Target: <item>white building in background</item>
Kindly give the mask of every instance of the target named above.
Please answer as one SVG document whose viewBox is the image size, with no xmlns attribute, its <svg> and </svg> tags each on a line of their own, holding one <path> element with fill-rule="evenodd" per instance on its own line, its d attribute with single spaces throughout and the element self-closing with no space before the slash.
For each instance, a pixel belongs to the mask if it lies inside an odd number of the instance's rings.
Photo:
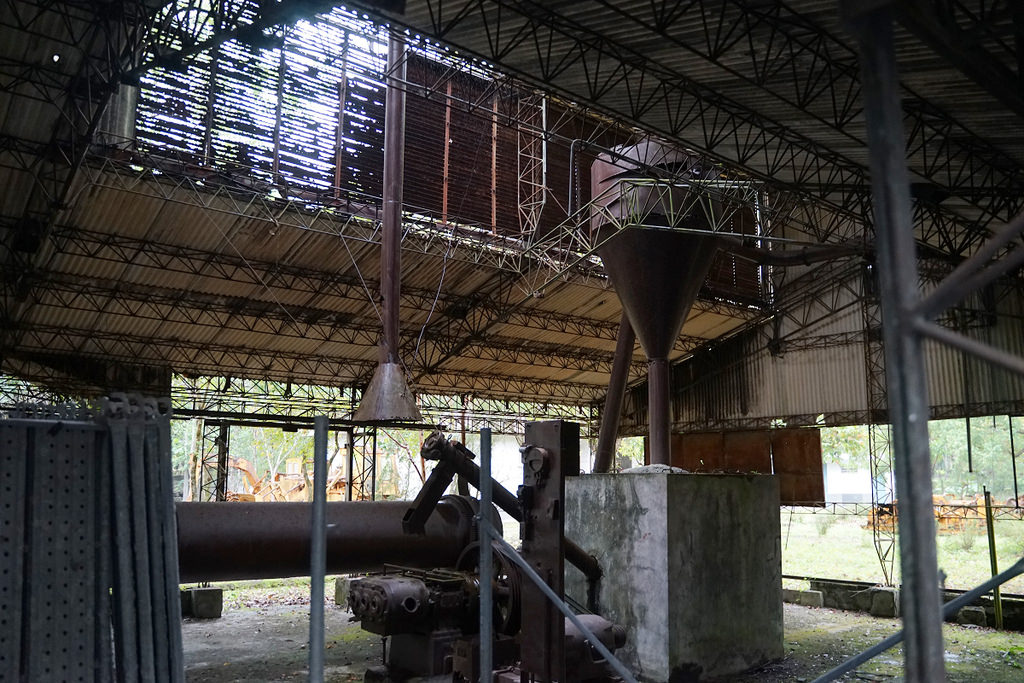
<svg viewBox="0 0 1024 683">
<path fill-rule="evenodd" d="M 871 476 L 868 468 L 847 468 L 837 463 L 828 463 L 824 465 L 825 502 L 848 503 L 871 503 Z"/>
</svg>

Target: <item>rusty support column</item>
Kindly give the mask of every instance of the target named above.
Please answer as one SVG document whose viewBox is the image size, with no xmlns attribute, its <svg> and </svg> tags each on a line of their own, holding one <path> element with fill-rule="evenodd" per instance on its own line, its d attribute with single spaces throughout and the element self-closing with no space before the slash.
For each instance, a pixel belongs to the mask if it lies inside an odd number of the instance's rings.
<svg viewBox="0 0 1024 683">
<path fill-rule="evenodd" d="M 612 369 L 600 428 L 596 455 L 593 470 L 594 474 L 608 472 L 613 462 L 623 399 L 629 374 L 635 340 L 635 333 L 624 310 L 621 318 Z"/>
<path fill-rule="evenodd" d="M 400 245 L 401 241 L 404 173 L 405 89 L 407 66 L 405 40 L 400 36 L 391 33 L 389 37 L 385 110 L 381 276 L 383 334 L 380 355 L 381 363 L 398 363 L 400 279 Z"/>
<path fill-rule="evenodd" d="M 649 426 L 648 449 L 650 464 L 670 465 L 670 388 L 669 365 L 667 358 L 651 358 L 648 365 L 648 420 Z"/>
</svg>

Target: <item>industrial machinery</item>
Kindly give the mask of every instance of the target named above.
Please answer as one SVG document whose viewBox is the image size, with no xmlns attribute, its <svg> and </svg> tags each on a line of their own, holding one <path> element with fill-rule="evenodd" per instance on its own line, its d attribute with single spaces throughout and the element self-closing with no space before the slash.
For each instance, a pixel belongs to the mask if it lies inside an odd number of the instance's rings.
<svg viewBox="0 0 1024 683">
<path fill-rule="evenodd" d="M 367 682 L 399 681 L 421 679 L 481 681 L 479 669 L 479 603 L 481 582 L 491 582 L 493 599 L 493 641 L 490 645 L 496 680 L 518 683 L 524 679 L 565 682 L 602 681 L 614 679 L 606 661 L 530 581 L 504 548 L 494 544 L 491 576 L 485 578 L 478 573 L 479 542 L 468 545 L 453 568 L 426 570 L 393 566 L 377 574 L 349 581 L 348 606 L 364 629 L 388 638 L 384 663 L 367 672 Z M 561 508 L 565 472 L 578 473 L 578 430 L 567 422 L 535 423 L 528 427 L 527 446 L 523 446 L 524 480 L 517 497 L 494 483 L 494 501 L 521 523 L 522 555 L 561 596 L 566 546 L 590 580 L 590 601 L 596 602 L 596 562 L 573 544 L 565 544 Z M 425 534 L 424 525 L 456 473 L 479 485 L 481 473 L 473 462 L 474 454 L 460 444 L 434 432 L 423 444 L 422 455 L 438 463 L 402 521 L 406 534 Z M 580 620 L 610 651 L 622 646 L 627 638 L 624 629 L 595 614 L 583 614 Z"/>
<path fill-rule="evenodd" d="M 326 504 L 326 568 L 328 573 L 378 572 L 349 582 L 349 607 L 364 629 L 388 639 L 383 664 L 367 672 L 367 681 L 376 682 L 431 678 L 437 681 L 479 680 L 479 614 L 481 586 L 478 521 L 485 515 L 500 536 L 500 519 L 495 509 L 483 510 L 475 497 L 444 495 L 456 475 L 479 489 L 482 474 L 473 454 L 463 445 L 434 432 L 423 442 L 422 456 L 437 463 L 414 502 L 331 502 Z M 180 503 L 176 506 L 180 576 L 186 582 L 309 575 L 311 511 L 308 503 L 238 503 Z M 494 542 L 490 577 L 494 622 L 491 650 L 496 680 L 520 683 L 521 674 L 532 680 L 570 682 L 611 680 L 606 661 L 524 573 L 507 549 Z M 527 424 L 526 445 L 522 449 L 524 480 L 516 495 L 492 481 L 493 503 L 521 523 L 522 550 L 518 553 L 557 596 L 562 597 L 565 561 L 579 569 L 587 581 L 587 609 L 596 613 L 601 569 L 596 559 L 564 537 L 563 505 L 564 477 L 579 473 L 579 425 L 554 421 Z M 609 651 L 624 645 L 626 632 L 594 613 L 576 617 Z"/>
</svg>

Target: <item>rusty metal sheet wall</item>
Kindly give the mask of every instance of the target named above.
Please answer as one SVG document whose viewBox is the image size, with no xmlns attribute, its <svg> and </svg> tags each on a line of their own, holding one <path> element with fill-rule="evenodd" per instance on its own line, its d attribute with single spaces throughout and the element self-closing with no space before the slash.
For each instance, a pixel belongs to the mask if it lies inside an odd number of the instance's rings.
<svg viewBox="0 0 1024 683">
<path fill-rule="evenodd" d="M 821 453 L 820 429 L 791 429 L 755 430 L 673 434 L 671 441 L 671 464 L 696 473 L 720 472 L 774 474 L 780 478 L 780 502 L 785 505 L 820 503 L 824 501 L 824 483 Z"/>
<path fill-rule="evenodd" d="M 723 441 L 723 459 L 725 471 L 745 473 L 754 472 L 767 474 L 772 472 L 770 437 L 768 431 L 739 431 L 725 433 Z"/>
<path fill-rule="evenodd" d="M 705 291 L 738 302 L 755 305 L 764 303 L 767 295 L 761 278 L 762 268 L 748 259 L 742 259 L 721 250 L 713 258 L 705 283 Z M 756 226 L 753 208 L 742 208 L 733 214 L 726 229 L 730 232 L 745 234 L 756 234 Z"/>
<path fill-rule="evenodd" d="M 778 476 L 780 485 L 780 496 L 783 504 L 807 504 L 822 503 L 825 499 L 824 481 L 820 430 L 803 428 L 774 430 L 770 431 L 772 461 L 774 473 Z"/>
<path fill-rule="evenodd" d="M 672 434 L 670 444 L 670 462 L 672 466 L 680 467 L 690 472 L 715 472 L 723 470 L 724 436 L 722 432 L 710 432 L 706 433 L 680 434 Z"/>
<path fill-rule="evenodd" d="M 340 8 L 322 16 L 317 23 L 300 22 L 274 37 L 270 46 L 255 47 L 234 39 L 200 56 L 181 71 L 154 69 L 143 77 L 137 116 L 137 144 L 147 153 L 177 157 L 195 165 L 197 174 L 215 175 L 218 181 L 250 187 L 254 181 L 272 191 L 326 205 L 342 201 L 379 201 L 382 187 L 385 31 Z M 536 94 L 497 83 L 480 71 L 461 71 L 431 48 L 411 46 L 407 89 L 405 200 L 408 210 L 503 235 L 520 236 L 520 168 L 530 166 L 521 156 L 531 140 L 539 141 L 539 109 L 530 114 L 528 103 Z M 546 176 L 547 198 L 540 213 L 537 238 L 544 239 L 554 230 L 565 230 L 571 177 L 575 176 L 572 202 L 578 207 L 590 200 L 589 167 L 600 148 L 630 142 L 629 130 L 592 119 L 562 103 L 549 101 Z M 704 293 L 743 303 L 761 302 L 766 297 L 757 266 L 726 255 L 718 255 Z M 738 216 L 736 231 L 749 232 L 750 211 Z M 577 149 L 571 164 L 570 146 L 573 139 L 588 141 Z M 445 151 L 448 155 L 447 176 L 444 172 Z"/>
<path fill-rule="evenodd" d="M 693 472 L 758 473 L 767 474 L 772 473 L 771 452 L 769 432 L 765 430 L 748 430 L 683 434 L 673 434 L 671 438 L 671 464 Z"/>
</svg>

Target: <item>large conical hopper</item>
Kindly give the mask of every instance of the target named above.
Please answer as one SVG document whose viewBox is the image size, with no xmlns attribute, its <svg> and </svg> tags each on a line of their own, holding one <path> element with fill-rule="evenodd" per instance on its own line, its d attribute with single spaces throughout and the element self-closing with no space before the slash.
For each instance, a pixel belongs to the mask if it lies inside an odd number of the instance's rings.
<svg viewBox="0 0 1024 683">
<path fill-rule="evenodd" d="M 703 211 L 685 211 L 680 208 L 694 205 L 685 196 L 690 190 L 679 185 L 651 183 L 650 174 L 631 167 L 623 158 L 675 170 L 688 161 L 687 155 L 652 143 L 616 150 L 615 160 L 605 155 L 599 156 L 592 169 L 593 195 L 600 208 L 595 209 L 592 224 L 602 244 L 597 251 L 648 360 L 649 455 L 651 464 L 670 464 L 669 372 L 668 358 L 688 313 L 706 276 L 719 240 L 711 233 L 680 232 L 671 228 L 708 229 Z M 630 181 L 639 177 L 645 179 L 639 183 Z"/>
</svg>

